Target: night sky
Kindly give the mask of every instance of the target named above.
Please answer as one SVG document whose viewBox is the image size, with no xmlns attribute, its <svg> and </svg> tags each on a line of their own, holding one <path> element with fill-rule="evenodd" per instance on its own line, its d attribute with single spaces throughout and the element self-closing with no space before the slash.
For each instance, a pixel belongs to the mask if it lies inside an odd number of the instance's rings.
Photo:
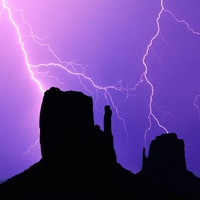
<svg viewBox="0 0 200 200">
<path fill-rule="evenodd" d="M 200 178 L 200 111 L 198 114 L 198 106 L 200 106 L 200 0 L 83 0 L 0 0 L 0 141 L 0 179 L 6 179 L 21 172 L 40 160 L 39 127 L 39 113 L 44 91 L 53 86 L 58 87 L 62 90 L 74 90 L 81 91 L 88 95 L 93 97 L 95 123 L 103 127 L 104 106 L 109 103 L 113 111 L 112 121 L 114 141 L 118 162 L 124 167 L 136 174 L 141 169 L 142 159 L 142 149 L 145 145 L 148 151 L 149 143 L 158 135 L 168 132 L 176 132 L 179 139 L 184 139 L 187 168 Z"/>
</svg>

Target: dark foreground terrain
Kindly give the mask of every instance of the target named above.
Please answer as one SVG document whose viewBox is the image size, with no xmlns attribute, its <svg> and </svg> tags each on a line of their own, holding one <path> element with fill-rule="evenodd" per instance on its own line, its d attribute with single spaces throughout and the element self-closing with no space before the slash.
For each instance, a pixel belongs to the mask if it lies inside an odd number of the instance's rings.
<svg viewBox="0 0 200 200">
<path fill-rule="evenodd" d="M 50 199 L 60 200 L 123 200 L 200 200 L 200 179 L 187 170 L 186 165 L 184 149 L 184 140 L 178 139 L 176 133 L 164 134 L 158 136 L 151 143 L 148 158 L 143 150 L 143 165 L 141 170 L 138 174 L 134 174 L 122 167 L 117 161 L 113 143 L 113 139 L 111 125 L 111 120 L 112 112 L 109 106 L 105 106 L 104 123 L 104 130 L 100 130 L 99 126 L 94 124 L 93 113 L 93 102 L 91 97 L 87 96 L 80 92 L 70 91 L 63 92 L 56 88 L 52 88 L 45 92 L 41 108 L 40 117 L 40 139 L 42 159 L 23 172 L 13 177 L 0 185 L 0 199 L 41 200 L 52 200 Z"/>
</svg>

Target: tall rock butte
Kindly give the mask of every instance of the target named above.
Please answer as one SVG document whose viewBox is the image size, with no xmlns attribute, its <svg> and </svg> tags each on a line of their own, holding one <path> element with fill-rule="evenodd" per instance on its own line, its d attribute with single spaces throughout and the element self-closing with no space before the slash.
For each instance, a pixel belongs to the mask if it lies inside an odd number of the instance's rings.
<svg viewBox="0 0 200 200">
<path fill-rule="evenodd" d="M 116 157 L 114 148 L 113 143 L 113 138 L 111 130 L 111 117 L 112 113 L 109 106 L 105 106 L 104 127 L 104 131 L 100 130 L 99 126 L 94 125 L 93 110 L 93 103 L 92 98 L 80 92 L 70 91 L 65 92 L 61 91 L 57 88 L 51 88 L 50 90 L 46 91 L 43 100 L 41 108 L 40 117 L 40 140 L 41 146 L 42 158 L 46 160 L 72 160 L 76 161 L 85 160 L 103 159 L 109 161 L 116 161 Z"/>
</svg>

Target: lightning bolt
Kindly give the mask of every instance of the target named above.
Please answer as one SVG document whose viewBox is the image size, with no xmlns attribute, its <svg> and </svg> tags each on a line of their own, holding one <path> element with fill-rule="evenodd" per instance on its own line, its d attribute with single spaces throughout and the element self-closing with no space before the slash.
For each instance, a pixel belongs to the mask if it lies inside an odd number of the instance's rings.
<svg viewBox="0 0 200 200">
<path fill-rule="evenodd" d="M 156 19 L 156 24 L 157 30 L 154 36 L 151 38 L 149 43 L 146 48 L 146 51 L 142 59 L 142 61 L 144 68 L 144 72 L 143 72 L 139 81 L 136 85 L 135 87 L 137 87 L 144 81 L 149 85 L 151 93 L 149 99 L 149 112 L 148 116 L 149 126 L 146 130 L 144 136 L 144 140 L 145 146 L 148 150 L 148 148 L 146 144 L 147 134 L 150 129 L 151 131 L 152 123 L 152 118 L 157 124 L 157 125 L 167 133 L 169 132 L 166 127 L 161 124 L 159 120 L 155 115 L 153 111 L 153 104 L 155 103 L 153 98 L 154 94 L 154 87 L 150 80 L 148 76 L 148 66 L 146 60 L 146 59 L 148 56 L 151 49 L 152 51 L 152 47 L 154 42 L 158 37 L 160 34 L 160 20 L 164 12 L 167 13 L 172 16 L 172 17 L 177 23 L 181 23 L 185 25 L 188 30 L 193 34 L 200 35 L 200 33 L 191 28 L 190 26 L 185 20 L 179 19 L 169 10 L 167 10 L 164 6 L 164 0 L 160 0 L 160 6 L 161 8 Z M 194 100 L 193 104 L 197 109 L 199 116 L 199 121 L 200 119 L 200 109 L 197 103 L 197 102 L 200 97 L 200 95 L 197 95 Z M 162 64 L 161 60 L 156 56 L 154 52 L 153 52 L 155 57 L 158 59 L 161 64 Z M 164 112 L 167 114 L 171 115 L 174 117 L 171 113 L 163 111 Z M 157 107 L 156 105 L 157 109 L 161 110 Z"/>
<path fill-rule="evenodd" d="M 55 78 L 56 79 L 58 83 L 63 84 L 63 83 L 59 81 L 57 77 L 49 75 L 48 71 L 44 72 L 40 72 L 38 68 L 46 68 L 50 67 L 59 68 L 71 75 L 75 76 L 79 79 L 79 83 L 89 92 L 92 93 L 86 86 L 86 85 L 82 83 L 82 79 L 86 81 L 94 87 L 97 93 L 97 91 L 103 91 L 105 99 L 106 99 L 107 103 L 111 103 L 111 104 L 115 111 L 117 116 L 122 122 L 126 134 L 127 140 L 128 138 L 128 132 L 126 127 L 125 120 L 121 116 L 117 107 L 114 102 L 113 98 L 110 91 L 114 90 L 115 91 L 121 92 L 123 94 L 128 94 L 130 89 L 124 88 L 120 82 L 115 85 L 105 86 L 104 87 L 96 84 L 93 80 L 84 73 L 85 71 L 85 67 L 72 61 L 73 62 L 62 61 L 54 52 L 49 44 L 42 42 L 45 38 L 41 38 L 34 34 L 33 30 L 30 24 L 25 21 L 24 18 L 22 10 L 14 8 L 7 0 L 2 0 L 2 5 L 3 9 L 0 13 L 0 18 L 2 22 L 2 15 L 4 11 L 8 12 L 9 19 L 15 29 L 19 45 L 20 45 L 21 49 L 24 59 L 26 65 L 29 73 L 30 73 L 31 78 L 38 86 L 40 91 L 44 94 L 45 90 L 42 85 L 42 84 L 35 76 L 35 74 L 38 74 L 42 76 L 47 76 L 51 78 Z M 27 51 L 25 47 L 25 43 L 23 41 L 23 37 L 29 37 L 37 44 L 42 47 L 45 47 L 51 54 L 57 62 L 41 63 L 34 65 L 30 62 Z M 13 10 L 20 12 L 22 21 L 28 28 L 30 32 L 30 35 L 25 35 L 25 36 L 21 33 L 19 25 L 16 22 L 13 16 L 12 11 Z M 36 142 L 33 146 L 32 144 L 24 154 L 28 153 L 32 147 L 33 148 L 38 142 L 37 140 Z M 82 72 L 78 72 L 76 69 L 77 65 L 81 70 L 82 68 Z M 95 96 L 97 98 L 95 102 L 98 100 L 98 95 Z"/>
<path fill-rule="evenodd" d="M 9 3 L 8 1 L 4 0 L 2 0 L 3 11 L 1 11 L 1 15 L 4 10 L 4 9 L 8 11 L 10 23 L 11 22 L 15 28 L 18 39 L 19 44 L 21 48 L 22 52 L 23 53 L 25 62 L 31 77 L 34 82 L 38 85 L 40 90 L 42 91 L 40 92 L 44 92 L 44 90 L 41 84 L 34 76 L 34 74 L 31 68 L 32 66 L 29 61 L 27 52 L 26 51 L 25 46 L 22 40 L 22 38 L 19 27 L 18 26 L 14 20 L 12 14 L 11 9 L 12 7 Z M 10 6 L 11 6 L 11 8 L 9 7 Z"/>
<path fill-rule="evenodd" d="M 166 114 L 171 114 L 168 112 L 163 111 L 157 107 L 154 98 L 154 86 L 151 81 L 148 75 L 149 69 L 148 65 L 146 61 L 150 51 L 152 51 L 154 42 L 160 34 L 160 20 L 163 14 L 166 13 L 170 15 L 177 23 L 181 23 L 185 25 L 188 30 L 193 34 L 200 35 L 200 33 L 192 29 L 188 23 L 184 20 L 178 19 L 171 11 L 167 10 L 164 6 L 164 0 L 160 0 L 160 9 L 157 16 L 155 20 L 156 26 L 157 27 L 155 33 L 150 40 L 146 47 L 145 53 L 142 58 L 142 62 L 144 69 L 137 84 L 133 87 L 123 87 L 121 80 L 116 85 L 102 86 L 96 84 L 93 79 L 86 75 L 86 68 L 81 65 L 76 63 L 73 61 L 69 62 L 61 60 L 56 54 L 48 43 L 43 42 L 46 38 L 41 38 L 34 34 L 33 30 L 30 24 L 25 21 L 22 10 L 17 9 L 12 6 L 7 0 L 1 0 L 3 9 L 0 12 L 0 21 L 3 21 L 2 14 L 6 11 L 8 14 L 9 19 L 11 23 L 15 29 L 18 42 L 20 46 L 27 69 L 30 74 L 31 79 L 38 85 L 40 91 L 44 93 L 45 90 L 42 84 L 36 77 L 36 75 L 45 76 L 56 79 L 59 84 L 63 84 L 56 76 L 50 75 L 48 71 L 40 71 L 41 68 L 47 69 L 50 67 L 55 68 L 59 68 L 67 74 L 73 75 L 78 78 L 79 82 L 88 92 L 93 93 L 83 82 L 83 80 L 85 81 L 95 89 L 95 95 L 96 97 L 95 102 L 99 101 L 98 100 L 99 91 L 103 91 L 103 94 L 107 102 L 111 104 L 115 111 L 117 116 L 122 122 L 126 134 L 127 140 L 129 137 L 124 118 L 120 114 L 118 109 L 111 94 L 111 91 L 116 91 L 120 93 L 125 96 L 124 102 L 131 96 L 131 92 L 136 90 L 140 85 L 141 83 L 145 82 L 149 87 L 150 91 L 150 95 L 148 101 L 148 126 L 145 131 L 144 136 L 145 145 L 146 147 L 147 133 L 151 130 L 153 121 L 156 122 L 157 126 L 162 130 L 167 133 L 169 132 L 167 128 L 162 124 L 158 118 L 154 113 L 154 108 Z M 41 63 L 37 64 L 32 64 L 29 59 L 28 53 L 23 40 L 24 37 L 29 37 L 37 44 L 41 47 L 45 48 L 49 51 L 56 62 Z M 24 24 L 28 27 L 29 31 L 29 35 L 24 35 L 22 34 L 19 26 L 14 18 L 12 11 L 14 10 L 17 11 L 21 14 L 21 18 Z M 197 103 L 198 99 L 200 95 L 196 95 L 194 102 L 194 106 L 197 108 L 199 115 L 200 120 L 200 110 Z M 30 146 L 27 152 L 33 147 L 36 143 Z"/>
<path fill-rule="evenodd" d="M 159 21 L 164 10 L 163 3 L 163 1 L 161 0 L 161 7 L 160 11 L 156 20 L 157 30 L 155 34 L 151 39 L 148 45 L 147 46 L 146 51 L 142 59 L 142 62 L 144 67 L 144 71 L 140 79 L 140 82 L 144 81 L 143 80 L 143 78 L 150 87 L 151 93 L 149 99 L 149 114 L 148 116 L 149 126 L 146 130 L 144 135 L 145 143 L 145 147 L 146 145 L 146 139 L 148 131 L 151 129 L 152 125 L 152 119 L 154 119 L 159 127 L 164 130 L 164 131 L 168 133 L 167 127 L 166 129 L 160 122 L 153 112 L 153 106 L 152 108 L 154 92 L 154 87 L 150 80 L 149 81 L 148 74 L 148 66 L 146 62 L 146 59 L 149 54 L 149 52 L 152 46 L 154 41 L 158 36 L 160 32 L 160 25 Z"/>
<path fill-rule="evenodd" d="M 31 149 L 36 147 L 39 143 L 39 139 L 37 139 L 34 144 L 30 145 L 27 151 L 23 153 L 23 156 L 29 153 L 30 153 Z"/>
<path fill-rule="evenodd" d="M 196 108 L 198 113 L 199 119 L 200 122 L 200 109 L 198 103 L 198 102 L 200 98 L 200 94 L 198 94 L 197 96 L 196 94 L 195 100 L 194 98 L 193 104 Z"/>
</svg>

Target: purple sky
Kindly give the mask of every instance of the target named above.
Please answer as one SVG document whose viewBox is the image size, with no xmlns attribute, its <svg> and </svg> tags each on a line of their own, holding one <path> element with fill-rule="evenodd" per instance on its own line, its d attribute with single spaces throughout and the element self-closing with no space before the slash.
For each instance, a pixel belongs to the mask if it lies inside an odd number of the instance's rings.
<svg viewBox="0 0 200 200">
<path fill-rule="evenodd" d="M 193 105 L 195 98 L 200 92 L 200 0 L 187 0 L 181 1 L 163 0 L 164 10 L 161 10 L 161 0 L 148 1 L 144 0 L 55 0 L 23 0 L 19 1 L 13 0 L 0 0 L 0 45 L 0 95 L 1 99 L 0 108 L 0 179 L 6 179 L 26 169 L 41 159 L 40 146 L 37 142 L 39 137 L 39 113 L 43 94 L 40 90 L 39 86 L 31 77 L 27 63 L 28 62 L 35 78 L 40 82 L 44 90 L 48 89 L 52 86 L 56 86 L 64 90 L 77 90 L 93 97 L 94 101 L 95 122 L 102 127 L 104 105 L 110 104 L 113 111 L 113 132 L 116 152 L 118 157 L 118 162 L 136 174 L 141 168 L 142 149 L 145 144 L 144 136 L 147 129 L 146 143 L 148 147 L 152 139 L 167 131 L 177 133 L 179 138 L 184 139 L 187 168 L 200 177 L 200 121 L 197 108 Z M 19 41 L 19 36 L 15 27 L 9 18 L 8 10 L 3 7 L 3 3 L 10 9 L 13 21 L 18 26 L 24 46 L 24 52 Z M 200 96 L 195 103 L 200 106 Z M 54 63 L 59 65 L 45 65 L 49 63 Z M 80 77 L 76 74 L 81 73 L 85 75 Z M 151 105 L 152 115 L 150 112 L 149 105 Z M 155 90 L 152 94 L 152 85 Z M 5 3 L 10 1 L 10 5 Z M 44 39 L 39 41 L 39 37 Z M 151 129 L 149 119 L 152 124 Z"/>
</svg>

